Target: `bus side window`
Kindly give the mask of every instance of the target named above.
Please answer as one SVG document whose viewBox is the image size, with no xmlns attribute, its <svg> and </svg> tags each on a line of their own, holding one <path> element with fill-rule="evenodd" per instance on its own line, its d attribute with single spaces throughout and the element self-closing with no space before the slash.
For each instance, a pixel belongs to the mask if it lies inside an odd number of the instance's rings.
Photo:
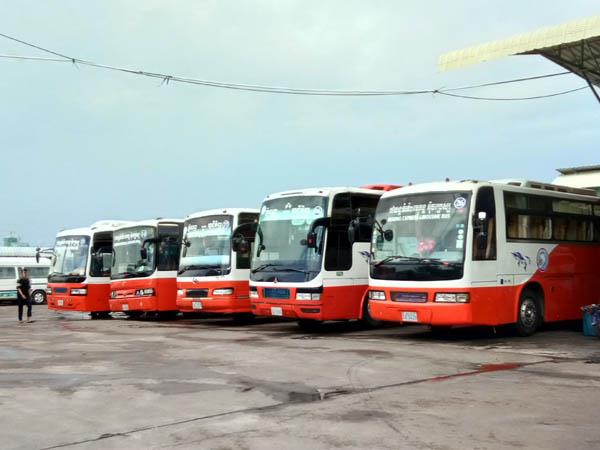
<svg viewBox="0 0 600 450">
<path fill-rule="evenodd" d="M 493 188 L 489 186 L 483 186 L 478 191 L 474 211 L 476 220 L 480 212 L 486 212 L 486 220 L 479 226 L 475 226 L 473 236 L 474 236 L 473 249 L 473 260 L 496 260 L 496 212 L 494 194 Z M 487 238 L 484 246 L 478 245 L 478 240 L 477 236 L 482 232 L 486 234 Z M 511 222 L 512 218 L 508 219 L 508 227 L 513 227 L 516 225 Z"/>
<path fill-rule="evenodd" d="M 179 255 L 182 233 L 182 226 L 178 225 L 159 225 L 158 230 L 159 235 L 158 254 L 158 262 L 157 264 L 158 270 L 165 271 L 173 271 L 178 269 L 179 261 Z"/>
<path fill-rule="evenodd" d="M 348 227 L 352 217 L 352 207 L 350 194 L 346 193 L 336 194 L 333 201 L 331 225 L 327 233 L 327 247 L 325 257 L 325 270 L 330 271 L 340 271 L 349 270 L 352 266 L 352 246 L 348 239 Z"/>
<path fill-rule="evenodd" d="M 251 259 L 253 248 L 254 243 L 252 242 L 249 247 L 249 253 L 244 253 L 236 252 L 236 267 L 239 269 L 250 269 L 251 263 Z M 239 213 L 238 226 L 243 224 L 248 223 L 258 222 L 259 213 Z M 248 238 L 253 238 L 253 236 L 251 237 Z"/>
<path fill-rule="evenodd" d="M 371 243 L 372 228 L 367 219 L 370 217 L 374 217 L 377 205 L 379 200 L 379 196 L 359 194 L 355 194 L 351 196 L 352 212 L 352 219 L 359 219 L 358 232 L 356 236 L 355 242 Z"/>
</svg>

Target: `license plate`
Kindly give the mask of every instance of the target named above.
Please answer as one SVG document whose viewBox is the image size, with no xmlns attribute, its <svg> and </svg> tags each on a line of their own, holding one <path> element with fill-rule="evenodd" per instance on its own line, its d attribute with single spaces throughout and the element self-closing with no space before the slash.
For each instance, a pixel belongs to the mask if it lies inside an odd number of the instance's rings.
<svg viewBox="0 0 600 450">
<path fill-rule="evenodd" d="M 57 301 L 57 305 L 60 306 L 64 306 L 64 300 L 60 299 L 58 300 Z"/>
<path fill-rule="evenodd" d="M 192 301 L 192 308 L 195 309 L 202 309 L 202 302 L 198 301 L 194 301 L 193 303 Z"/>
<path fill-rule="evenodd" d="M 417 312 L 402 312 L 402 320 L 405 322 L 418 322 Z"/>
<path fill-rule="evenodd" d="M 271 307 L 271 314 L 274 316 L 283 316 L 283 311 L 281 307 Z"/>
<path fill-rule="evenodd" d="M 122 304 L 122 311 L 128 311 L 129 309 L 129 305 L 127 304 Z"/>
</svg>

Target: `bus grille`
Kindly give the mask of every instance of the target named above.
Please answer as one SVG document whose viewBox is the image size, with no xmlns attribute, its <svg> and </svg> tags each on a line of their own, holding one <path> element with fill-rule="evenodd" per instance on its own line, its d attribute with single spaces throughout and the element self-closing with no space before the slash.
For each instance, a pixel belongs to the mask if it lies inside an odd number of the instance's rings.
<svg viewBox="0 0 600 450">
<path fill-rule="evenodd" d="M 188 298 L 204 298 L 208 297 L 208 289 L 188 289 L 186 293 Z"/>
<path fill-rule="evenodd" d="M 401 302 L 418 303 L 422 303 L 427 302 L 427 292 L 391 292 L 391 297 L 392 301 Z"/>
<path fill-rule="evenodd" d="M 57 287 L 53 289 L 54 294 L 55 293 L 67 293 L 68 289 L 65 287 Z"/>
</svg>

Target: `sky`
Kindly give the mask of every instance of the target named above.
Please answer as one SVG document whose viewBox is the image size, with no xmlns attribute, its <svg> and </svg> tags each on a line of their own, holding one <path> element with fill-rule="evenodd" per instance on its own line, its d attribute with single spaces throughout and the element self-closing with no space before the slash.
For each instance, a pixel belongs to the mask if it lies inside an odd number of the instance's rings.
<svg viewBox="0 0 600 450">
<path fill-rule="evenodd" d="M 71 64 L 0 59 L 0 203 L 0 237 L 13 231 L 34 245 L 50 245 L 59 230 L 88 225 L 102 219 L 138 220 L 156 217 L 180 217 L 209 208 L 258 207 L 266 194 L 285 190 L 321 186 L 357 186 L 376 183 L 402 184 L 451 179 L 524 178 L 552 182 L 558 168 L 600 163 L 600 107 L 589 90 L 543 100 L 519 102 L 483 102 L 437 96 L 347 98 L 279 95 L 225 90 L 173 83 Z M 498 2 L 475 0 L 366 1 L 362 0 L 252 0 L 9 1 L 2 0 L 0 32 L 76 57 L 114 65 L 211 80 L 304 88 L 343 89 L 433 89 L 551 73 L 563 70 L 539 56 L 516 56 L 443 73 L 437 68 L 438 57 L 446 52 L 548 26 L 600 14 L 597 0 L 561 2 L 509 0 Z M 477 90 L 473 94 L 503 97 L 536 95 L 584 86 L 582 79 L 569 75 L 532 82 Z M 0 38 L 0 54 L 49 56 L 41 52 Z"/>
</svg>

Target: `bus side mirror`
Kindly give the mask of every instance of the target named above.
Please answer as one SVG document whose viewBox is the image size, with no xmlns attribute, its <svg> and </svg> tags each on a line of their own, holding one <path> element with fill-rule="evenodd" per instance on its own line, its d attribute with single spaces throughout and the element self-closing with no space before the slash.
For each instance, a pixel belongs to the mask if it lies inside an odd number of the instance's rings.
<svg viewBox="0 0 600 450">
<path fill-rule="evenodd" d="M 140 256 L 142 260 L 146 260 L 148 257 L 148 252 L 146 247 L 144 246 L 143 245 L 140 249 Z"/>
<path fill-rule="evenodd" d="M 348 240 L 352 245 L 356 240 L 356 235 L 358 230 L 357 230 L 359 226 L 358 219 L 354 219 L 352 220 L 351 220 L 348 226 Z"/>
<path fill-rule="evenodd" d="M 35 258 L 37 263 L 41 262 L 40 261 L 40 253 L 41 249 L 39 246 L 37 249 L 36 247 L 36 251 Z"/>
<path fill-rule="evenodd" d="M 237 236 L 232 239 L 232 250 L 237 253 L 247 254 L 250 250 L 250 244 L 248 240 L 241 236 Z"/>
<path fill-rule="evenodd" d="M 317 233 L 315 232 L 316 228 L 321 227 L 328 227 L 330 223 L 330 217 L 322 217 L 313 221 L 311 225 L 307 234 L 306 243 L 307 248 L 317 248 Z"/>
<path fill-rule="evenodd" d="M 383 236 L 384 240 L 389 242 L 393 240 L 394 234 L 392 229 L 388 229 L 384 231 Z"/>
</svg>

